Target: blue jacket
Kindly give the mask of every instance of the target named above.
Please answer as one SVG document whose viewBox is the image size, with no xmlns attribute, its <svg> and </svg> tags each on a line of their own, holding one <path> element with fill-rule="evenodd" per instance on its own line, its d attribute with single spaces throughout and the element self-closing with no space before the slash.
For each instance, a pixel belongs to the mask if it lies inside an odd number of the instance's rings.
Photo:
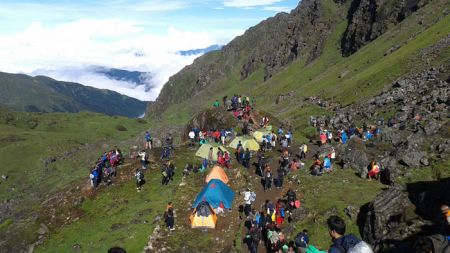
<svg viewBox="0 0 450 253">
<path fill-rule="evenodd" d="M 328 251 L 328 253 L 345 253 L 347 252 L 342 252 L 338 246 L 336 245 L 340 245 L 344 249 L 347 251 L 354 246 L 360 242 L 362 241 L 355 236 L 351 234 L 348 234 L 333 241 L 333 244 Z"/>
</svg>

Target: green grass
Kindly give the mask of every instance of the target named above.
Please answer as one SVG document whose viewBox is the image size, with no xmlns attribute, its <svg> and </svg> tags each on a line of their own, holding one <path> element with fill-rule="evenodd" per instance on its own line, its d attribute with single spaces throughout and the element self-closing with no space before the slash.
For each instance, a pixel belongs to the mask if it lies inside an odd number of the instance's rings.
<svg viewBox="0 0 450 253">
<path fill-rule="evenodd" d="M 8 180 L 4 181 L 0 184 L 0 200 L 18 200 L 19 204 L 13 208 L 13 217 L 22 217 L 9 219 L 0 223 L 0 234 L 5 236 L 10 235 L 9 230 L 23 230 L 22 237 L 13 239 L 32 241 L 36 239 L 34 223 L 39 223 L 39 219 L 29 217 L 30 212 L 40 212 L 43 207 L 38 204 L 43 200 L 81 180 L 87 180 L 92 165 L 103 152 L 117 146 L 127 155 L 130 144 L 129 140 L 138 138 L 140 133 L 149 127 L 147 122 L 123 117 L 113 117 L 92 113 L 67 114 L 63 113 L 43 114 L 14 112 L 2 109 L 0 120 L 0 158 L 3 162 L 0 166 L 0 174 L 8 176 Z M 127 131 L 119 131 L 115 128 L 118 124 L 125 127 Z"/>
</svg>

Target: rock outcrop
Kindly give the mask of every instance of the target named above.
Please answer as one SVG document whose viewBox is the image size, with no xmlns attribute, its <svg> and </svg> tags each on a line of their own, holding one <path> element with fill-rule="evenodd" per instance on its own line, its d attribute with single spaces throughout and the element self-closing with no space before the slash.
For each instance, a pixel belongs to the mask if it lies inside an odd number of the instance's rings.
<svg viewBox="0 0 450 253">
<path fill-rule="evenodd" d="M 419 232 L 424 235 L 435 233 L 444 232 L 441 222 L 440 205 L 443 203 L 450 203 L 450 179 L 440 180 L 441 181 L 413 183 L 401 188 L 397 187 L 392 187 L 378 195 L 373 202 L 369 203 L 361 208 L 358 219 L 361 234 L 363 239 L 371 244 L 374 248 L 375 252 L 385 252 L 394 247 L 398 249 L 405 249 L 407 253 L 408 244 Z"/>
<path fill-rule="evenodd" d="M 354 53 L 363 46 L 379 37 L 381 35 L 388 29 L 389 25 L 399 23 L 412 13 L 419 9 L 429 2 L 428 0 L 404 0 L 400 1 L 392 0 L 352 0 L 348 15 L 348 25 L 341 42 L 341 48 L 343 56 L 348 56 Z"/>
</svg>

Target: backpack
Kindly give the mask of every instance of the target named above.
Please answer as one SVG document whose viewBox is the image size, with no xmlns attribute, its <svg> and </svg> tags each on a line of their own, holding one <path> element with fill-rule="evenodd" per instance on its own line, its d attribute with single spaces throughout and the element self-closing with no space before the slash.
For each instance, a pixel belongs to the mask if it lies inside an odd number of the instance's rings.
<svg viewBox="0 0 450 253">
<path fill-rule="evenodd" d="M 285 216 L 285 212 L 284 208 L 280 208 L 280 215 L 283 219 Z"/>
<path fill-rule="evenodd" d="M 307 244 L 308 236 L 303 232 L 300 233 L 299 232 L 295 238 L 295 244 L 297 247 L 306 248 L 308 247 L 308 242 Z"/>
<path fill-rule="evenodd" d="M 370 245 L 365 242 L 361 240 L 361 241 L 356 244 L 352 246 L 347 250 L 341 245 L 339 244 L 333 244 L 332 247 L 337 249 L 342 253 L 373 253 L 373 251 Z"/>
</svg>

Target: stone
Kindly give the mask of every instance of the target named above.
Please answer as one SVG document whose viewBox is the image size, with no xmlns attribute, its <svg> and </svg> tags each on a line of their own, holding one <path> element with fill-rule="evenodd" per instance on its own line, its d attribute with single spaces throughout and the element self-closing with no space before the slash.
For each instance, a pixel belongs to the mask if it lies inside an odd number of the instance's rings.
<svg viewBox="0 0 450 253">
<path fill-rule="evenodd" d="M 359 209 L 356 208 L 352 206 L 347 206 L 344 210 L 345 213 L 350 219 L 355 220 L 357 219 L 359 213 Z"/>
</svg>

